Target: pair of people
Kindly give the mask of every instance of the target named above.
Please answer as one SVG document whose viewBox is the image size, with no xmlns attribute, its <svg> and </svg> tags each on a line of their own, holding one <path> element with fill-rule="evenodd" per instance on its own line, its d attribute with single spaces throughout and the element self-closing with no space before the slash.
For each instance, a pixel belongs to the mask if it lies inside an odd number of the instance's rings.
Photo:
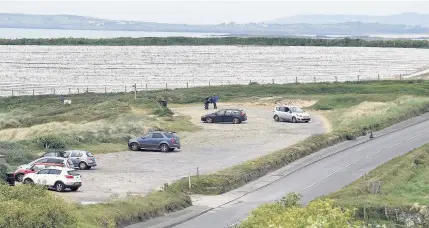
<svg viewBox="0 0 429 228">
<path fill-rule="evenodd" d="M 214 109 L 217 109 L 217 103 L 219 99 L 219 96 L 215 94 L 212 94 L 214 95 L 210 97 L 206 97 L 204 102 L 204 106 L 205 110 L 208 110 L 208 107 L 210 103 L 213 103 Z"/>
</svg>

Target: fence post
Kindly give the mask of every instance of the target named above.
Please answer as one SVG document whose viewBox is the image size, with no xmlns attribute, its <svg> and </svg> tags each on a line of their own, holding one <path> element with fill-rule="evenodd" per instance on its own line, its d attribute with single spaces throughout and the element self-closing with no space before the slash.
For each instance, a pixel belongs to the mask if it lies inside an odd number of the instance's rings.
<svg viewBox="0 0 429 228">
<path fill-rule="evenodd" d="M 35 96 L 35 90 L 33 88 L 33 96 Z"/>
<path fill-rule="evenodd" d="M 357 76 L 357 80 L 359 83 L 360 79 L 360 75 Z"/>
<path fill-rule="evenodd" d="M 105 87 L 105 95 L 107 92 L 107 87 Z"/>
<path fill-rule="evenodd" d="M 189 190 L 191 193 L 191 175 L 189 172 L 188 177 Z"/>
<path fill-rule="evenodd" d="M 87 94 L 89 91 L 88 87 L 87 85 L 86 92 Z"/>
<path fill-rule="evenodd" d="M 53 93 L 55 96 L 56 92 L 55 87 L 53 90 Z"/>
<path fill-rule="evenodd" d="M 316 83 L 316 77 L 314 77 L 314 83 Z"/>
<path fill-rule="evenodd" d="M 79 95 L 79 88 L 77 88 L 77 91 Z"/>
<path fill-rule="evenodd" d="M 125 84 L 124 88 L 125 94 L 127 92 L 127 88 Z"/>
<path fill-rule="evenodd" d="M 71 88 L 69 88 L 69 96 L 71 93 Z"/>
<path fill-rule="evenodd" d="M 187 81 L 186 86 L 186 88 L 189 88 L 189 85 Z"/>
<path fill-rule="evenodd" d="M 134 93 L 135 96 L 134 97 L 136 101 L 137 88 L 136 86 L 136 82 L 134 85 L 134 90 L 135 88 Z"/>
<path fill-rule="evenodd" d="M 378 81 L 380 81 L 380 74 L 378 72 Z"/>
<path fill-rule="evenodd" d="M 295 83 L 298 84 L 298 77 L 296 77 Z"/>
<path fill-rule="evenodd" d="M 148 86 L 147 83 L 145 84 L 146 92 L 148 90 Z"/>
<path fill-rule="evenodd" d="M 275 80 L 273 78 L 272 80 L 272 84 L 275 84 Z"/>
<path fill-rule="evenodd" d="M 402 80 L 402 74 L 400 74 L 400 80 Z"/>
<path fill-rule="evenodd" d="M 335 82 L 338 82 L 337 76 L 335 76 Z"/>
<path fill-rule="evenodd" d="M 211 86 L 211 84 L 210 79 L 208 85 Z"/>
<path fill-rule="evenodd" d="M 168 87 L 168 84 L 166 82 L 165 84 L 165 88 L 167 91 Z"/>
</svg>

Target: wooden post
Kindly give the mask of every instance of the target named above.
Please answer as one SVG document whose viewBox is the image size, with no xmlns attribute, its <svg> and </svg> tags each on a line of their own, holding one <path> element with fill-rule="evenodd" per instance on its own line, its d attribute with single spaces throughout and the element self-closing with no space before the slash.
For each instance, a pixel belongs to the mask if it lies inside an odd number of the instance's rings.
<svg viewBox="0 0 429 228">
<path fill-rule="evenodd" d="M 77 88 L 77 91 L 79 95 L 79 88 Z"/>
<path fill-rule="evenodd" d="M 189 191 L 191 191 L 191 174 L 189 173 L 188 175 L 188 179 Z"/>
<path fill-rule="evenodd" d="M 125 94 L 127 92 L 127 88 L 125 84 L 124 88 Z"/>
<path fill-rule="evenodd" d="M 197 177 L 199 177 L 199 167 L 197 167 Z"/>
<path fill-rule="evenodd" d="M 378 81 L 380 81 L 380 74 L 378 72 Z"/>
<path fill-rule="evenodd" d="M 360 79 L 360 75 L 357 76 L 357 80 L 359 83 Z"/>
<path fill-rule="evenodd" d="M 107 92 L 107 87 L 105 87 L 105 95 Z"/>
<path fill-rule="evenodd" d="M 168 87 L 168 84 L 166 82 L 165 84 L 165 88 L 167 91 Z"/>
<path fill-rule="evenodd" d="M 186 86 L 186 88 L 189 88 L 189 85 L 187 81 Z"/>
<path fill-rule="evenodd" d="M 210 79 L 208 85 L 211 86 L 211 84 Z"/>
<path fill-rule="evenodd" d="M 275 80 L 273 78 L 272 80 L 272 84 L 275 84 Z"/>
<path fill-rule="evenodd" d="M 56 92 L 55 87 L 53 90 L 53 93 L 55 96 Z"/>
<path fill-rule="evenodd" d="M 145 86 L 147 92 L 148 89 L 148 84 L 146 82 Z"/>
<path fill-rule="evenodd" d="M 87 94 L 89 90 L 87 85 L 86 92 Z"/>
<path fill-rule="evenodd" d="M 295 83 L 298 84 L 298 77 L 296 77 Z"/>
<path fill-rule="evenodd" d="M 316 77 L 314 77 L 314 83 L 316 83 Z"/>
<path fill-rule="evenodd" d="M 33 96 L 35 96 L 35 90 L 33 88 Z"/>
<path fill-rule="evenodd" d="M 335 76 L 335 82 L 338 82 L 337 76 Z"/>
<path fill-rule="evenodd" d="M 400 74 L 400 80 L 402 80 L 402 74 Z"/>
<path fill-rule="evenodd" d="M 14 96 L 14 90 L 12 88 L 12 96 Z"/>
<path fill-rule="evenodd" d="M 71 93 L 71 88 L 69 88 L 69 96 Z"/>
<path fill-rule="evenodd" d="M 136 101 L 136 96 L 137 90 L 136 83 L 135 83 L 134 87 L 135 91 L 134 89 L 134 94 L 135 96 L 134 97 Z"/>
</svg>

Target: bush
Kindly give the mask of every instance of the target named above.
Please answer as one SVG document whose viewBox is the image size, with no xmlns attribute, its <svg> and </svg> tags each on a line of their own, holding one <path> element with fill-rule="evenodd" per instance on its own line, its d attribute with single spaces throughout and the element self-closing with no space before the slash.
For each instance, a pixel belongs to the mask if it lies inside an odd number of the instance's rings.
<svg viewBox="0 0 429 228">
<path fill-rule="evenodd" d="M 0 227 L 8 227 L 31 228 L 38 227 L 53 228 L 62 227 L 66 228 L 79 227 L 84 227 L 78 217 L 77 210 L 73 204 L 66 203 L 63 199 L 50 193 L 43 187 L 37 186 L 19 185 L 12 187 L 0 183 L 0 209 L 1 213 L 0 220 Z"/>
<path fill-rule="evenodd" d="M 40 148 L 44 148 L 49 149 L 47 148 L 56 149 L 63 149 L 67 147 L 61 138 L 57 136 L 50 135 L 48 136 L 43 136 L 36 139 L 35 138 L 35 142 Z"/>
<path fill-rule="evenodd" d="M 167 107 L 161 106 L 160 107 L 156 109 L 153 113 L 155 115 L 157 115 L 161 117 L 169 117 L 173 116 L 174 112 Z"/>
<path fill-rule="evenodd" d="M 25 146 L 14 142 L 0 142 L 0 154 L 5 155 L 6 162 L 10 165 L 14 165 L 26 163 L 30 161 L 35 159 L 35 155 Z"/>
</svg>

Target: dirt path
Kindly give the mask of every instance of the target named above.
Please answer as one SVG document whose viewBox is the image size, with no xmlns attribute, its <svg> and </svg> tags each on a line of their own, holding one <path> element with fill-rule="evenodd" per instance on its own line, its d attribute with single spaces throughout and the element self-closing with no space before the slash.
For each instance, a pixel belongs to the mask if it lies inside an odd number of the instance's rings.
<svg viewBox="0 0 429 228">
<path fill-rule="evenodd" d="M 196 174 L 197 166 L 200 174 L 213 172 L 269 153 L 289 146 L 312 135 L 328 131 L 324 123 L 325 119 L 317 115 L 312 115 L 313 119 L 310 123 L 297 124 L 282 122 L 275 122 L 272 118 L 273 106 L 261 106 L 246 104 L 242 106 L 234 104 L 219 104 L 219 108 L 234 107 L 244 108 L 248 116 L 247 123 L 237 124 L 207 124 L 199 122 L 201 115 L 207 113 L 202 106 L 188 106 L 172 109 L 177 113 L 191 116 L 193 122 L 197 125 L 202 126 L 203 130 L 195 133 L 180 133 L 182 148 L 180 152 L 167 153 L 151 152 L 134 152 L 130 151 L 117 153 L 103 154 L 96 156 L 99 165 L 95 170 L 82 171 L 83 186 L 77 193 L 61 194 L 72 201 L 103 201 L 110 197 L 121 197 L 130 194 L 145 194 L 167 182 L 171 182 L 190 174 Z"/>
</svg>

